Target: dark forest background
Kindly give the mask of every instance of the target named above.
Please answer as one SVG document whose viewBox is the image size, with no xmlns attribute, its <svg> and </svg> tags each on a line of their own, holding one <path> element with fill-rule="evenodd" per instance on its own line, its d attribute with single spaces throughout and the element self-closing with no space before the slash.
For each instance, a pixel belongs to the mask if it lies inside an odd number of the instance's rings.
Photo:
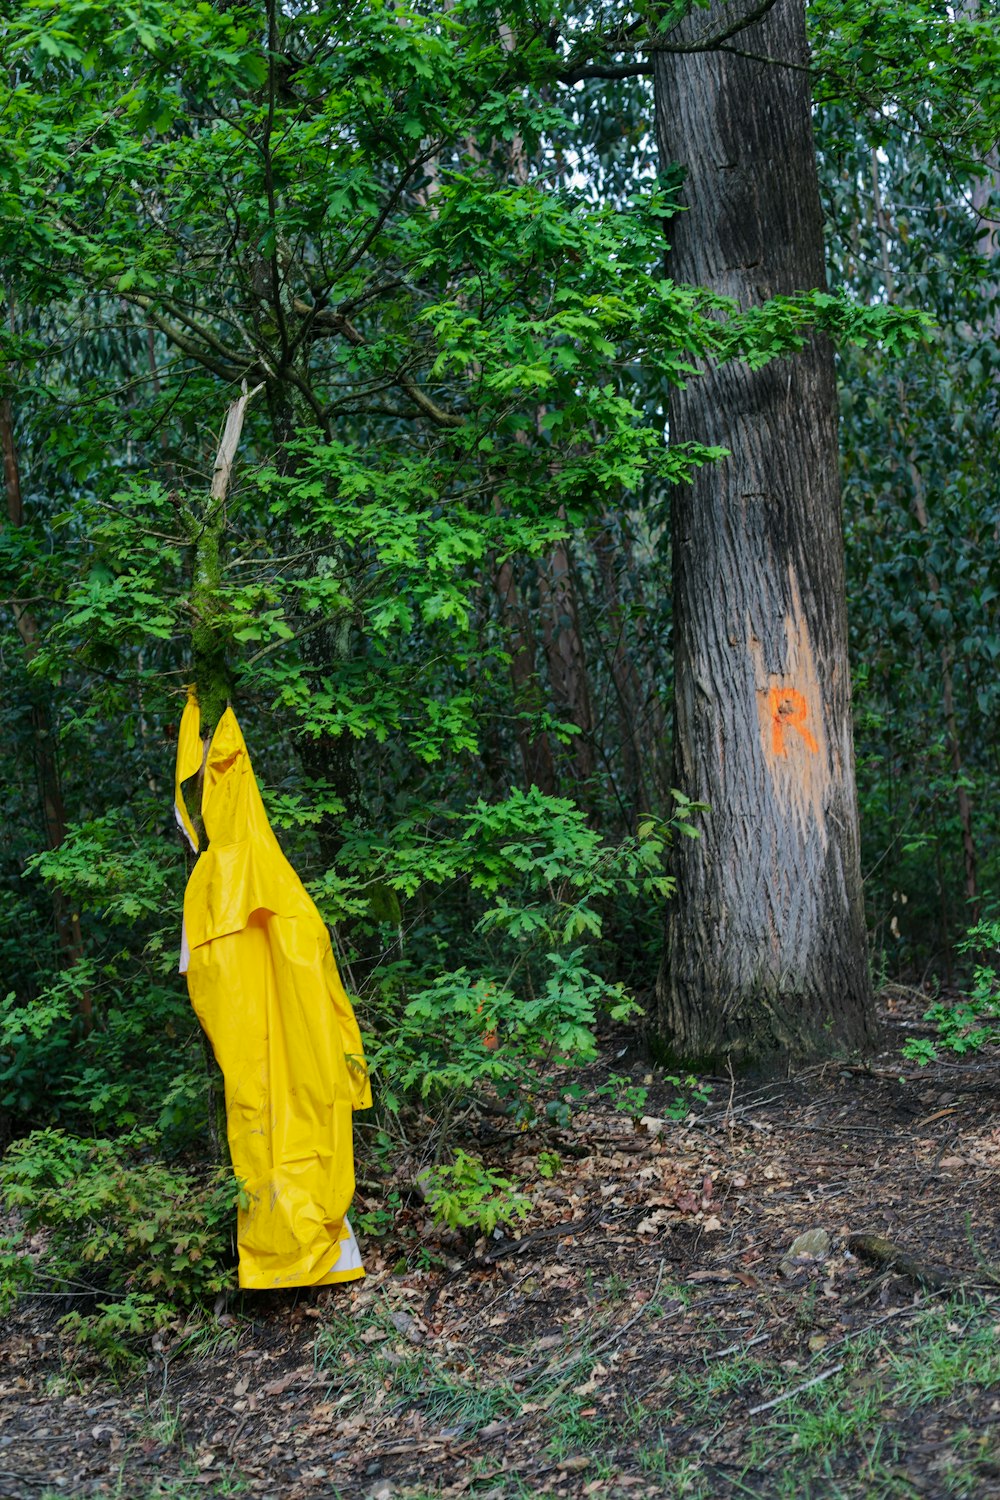
<svg viewBox="0 0 1000 1500">
<path fill-rule="evenodd" d="M 901 3 L 874 21 L 865 8 L 825 0 L 808 11 L 829 297 L 754 321 L 662 276 L 684 176 L 656 162 L 651 78 L 622 64 L 640 21 L 655 39 L 669 17 L 598 6 L 544 19 L 522 4 L 498 21 L 493 7 L 282 7 L 144 5 L 141 19 L 105 0 L 15 11 L 0 26 L 4 42 L 2 426 L 7 514 L 0 530 L 4 840 L 0 873 L 0 1120 L 7 1141 L 44 1126 L 109 1137 L 142 1127 L 165 1154 L 205 1152 L 205 1059 L 175 962 L 187 861 L 173 821 L 173 746 L 187 683 L 236 706 L 276 830 L 327 919 L 366 1034 L 385 1120 L 417 1096 L 443 1110 L 483 1086 L 544 1111 L 537 1058 L 592 1058 L 600 1016 L 650 1012 L 662 954 L 671 840 L 696 836 L 703 816 L 673 796 L 670 488 L 714 455 L 669 446 L 667 391 L 704 358 L 780 359 L 817 320 L 836 337 L 856 753 L 873 977 L 931 986 L 962 976 L 955 945 L 1000 894 L 1000 320 L 996 221 L 1000 180 L 989 112 L 994 19 L 978 10 Z M 242 381 L 251 395 L 229 493 L 209 497 L 219 435 Z M 484 1051 L 484 1029 L 509 1045 Z"/>
</svg>

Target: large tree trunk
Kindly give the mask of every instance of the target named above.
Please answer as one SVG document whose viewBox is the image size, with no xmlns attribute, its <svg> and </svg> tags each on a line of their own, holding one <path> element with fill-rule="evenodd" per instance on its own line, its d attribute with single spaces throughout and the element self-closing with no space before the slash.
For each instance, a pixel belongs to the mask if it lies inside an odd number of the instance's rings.
<svg viewBox="0 0 1000 1500">
<path fill-rule="evenodd" d="M 741 363 L 711 368 L 670 399 L 670 438 L 724 445 L 732 454 L 674 493 L 672 513 L 675 631 L 675 784 L 690 797 L 710 804 L 700 840 L 679 840 L 659 1001 L 661 1029 L 675 1053 L 691 1059 L 731 1056 L 760 1064 L 865 1045 L 873 1033 L 861 881 L 852 735 L 833 358 L 826 340 L 816 337 L 801 354 L 754 372 Z M 720 52 L 655 55 L 656 128 L 661 163 L 686 166 L 686 210 L 670 223 L 669 274 L 748 304 L 824 284 L 822 220 L 811 126 L 803 0 L 780 0 L 764 20 L 739 37 L 740 51 L 793 64 L 787 67 Z M 694 13 L 669 40 L 693 40 L 733 20 L 732 8 L 718 3 Z"/>
</svg>

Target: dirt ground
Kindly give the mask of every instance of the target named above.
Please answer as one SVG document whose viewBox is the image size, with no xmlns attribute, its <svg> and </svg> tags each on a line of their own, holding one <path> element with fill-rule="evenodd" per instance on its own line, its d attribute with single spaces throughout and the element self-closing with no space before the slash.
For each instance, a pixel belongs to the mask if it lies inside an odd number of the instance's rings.
<svg viewBox="0 0 1000 1500">
<path fill-rule="evenodd" d="M 413 1185 L 414 1163 L 401 1156 L 391 1183 L 403 1201 L 389 1234 L 362 1244 L 370 1274 L 363 1284 L 318 1293 L 238 1296 L 212 1317 L 164 1333 L 130 1370 L 114 1373 L 74 1347 L 58 1327 L 59 1299 L 24 1302 L 0 1330 L 0 1497 L 45 1500 L 56 1495 L 125 1497 L 243 1495 L 280 1500 L 416 1500 L 422 1496 L 759 1496 L 1000 1496 L 1000 1132 L 997 1055 L 942 1061 L 922 1069 L 900 1060 L 901 1040 L 921 1032 L 922 997 L 901 990 L 888 992 L 885 1050 L 864 1067 L 825 1065 L 770 1084 L 712 1079 L 710 1096 L 680 1121 L 668 1116 L 678 1091 L 626 1039 L 614 1038 L 602 1066 L 577 1076 L 587 1091 L 567 1125 L 522 1132 L 486 1115 L 478 1148 L 492 1165 L 527 1184 L 535 1208 L 523 1223 L 472 1244 L 434 1229 Z M 635 1119 L 593 1092 L 610 1067 L 649 1091 Z M 355 1211 L 362 1221 L 385 1194 L 369 1181 Z M 792 1243 L 809 1230 L 821 1233 L 789 1260 Z"/>
</svg>

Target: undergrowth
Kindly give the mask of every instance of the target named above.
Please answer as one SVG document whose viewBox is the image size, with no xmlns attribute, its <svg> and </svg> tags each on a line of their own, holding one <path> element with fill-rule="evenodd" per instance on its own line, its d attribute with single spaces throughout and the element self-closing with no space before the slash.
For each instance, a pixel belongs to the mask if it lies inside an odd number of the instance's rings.
<svg viewBox="0 0 1000 1500">
<path fill-rule="evenodd" d="M 903 1056 L 923 1066 L 937 1059 L 941 1050 L 959 1055 L 981 1052 L 986 1046 L 1000 1042 L 1000 956 L 1000 921 L 981 921 L 970 929 L 958 946 L 960 952 L 975 955 L 971 990 L 956 1001 L 937 1000 L 925 1013 L 924 1019 L 933 1024 L 937 1039 L 917 1038 L 909 1040 L 903 1048 Z"/>
<path fill-rule="evenodd" d="M 672 838 L 695 836 L 699 806 L 677 795 L 670 818 L 644 818 L 635 835 L 611 844 L 592 828 L 581 808 L 533 789 L 408 821 L 382 842 L 347 833 L 346 874 L 329 871 L 311 886 L 327 920 L 385 939 L 383 958 L 356 997 L 375 1097 L 375 1169 L 385 1178 L 402 1143 L 426 1147 L 418 1180 L 432 1219 L 439 1226 L 481 1235 L 526 1218 L 533 1206 L 526 1185 L 497 1172 L 472 1150 L 468 1121 L 484 1105 L 521 1131 L 549 1123 L 564 1127 L 589 1095 L 568 1073 L 597 1059 L 599 1029 L 638 1017 L 641 1008 L 616 974 L 620 953 L 608 934 L 620 909 L 663 901 L 672 888 L 663 864 Z M 136 816 L 91 821 L 37 861 L 37 872 L 121 939 L 103 967 L 89 961 L 53 976 L 29 1005 L 12 994 L 0 1000 L 0 1109 L 8 1109 L 14 1130 L 41 1124 L 13 1144 L 0 1166 L 0 1200 L 19 1217 L 0 1249 L 0 1299 L 33 1288 L 60 1289 L 77 1302 L 65 1329 L 116 1358 L 162 1324 L 233 1286 L 236 1183 L 224 1173 L 176 1164 L 207 1159 L 207 1080 L 199 1031 L 175 971 L 173 869 L 160 850 L 150 853 Z M 402 942 L 392 927 L 404 902 L 439 887 L 465 891 L 458 916 L 444 923 L 429 900 Z M 361 1213 L 358 1228 L 372 1235 L 393 1230 L 402 1198 L 391 1190 Z M 597 1093 L 632 1114 L 641 1111 L 646 1092 L 627 1077 L 611 1075 Z M 667 1113 L 685 1113 L 695 1080 L 676 1081 L 680 1091 Z M 384 922 L 371 909 L 374 888 L 392 893 Z M 45 1270 L 27 1242 L 36 1232 L 46 1235 Z M 77 1014 L 84 997 L 93 1007 L 93 1026 L 85 1031 Z M 142 957 L 134 959 L 135 923 L 145 923 Z"/>
<path fill-rule="evenodd" d="M 238 1188 L 229 1173 L 166 1164 L 150 1154 L 158 1139 L 152 1130 L 136 1130 L 116 1140 L 79 1138 L 53 1127 L 27 1136 L 10 1147 L 0 1167 L 0 1198 L 20 1221 L 20 1231 L 0 1241 L 0 1308 L 21 1292 L 40 1286 L 60 1292 L 80 1305 L 62 1319 L 65 1331 L 113 1360 L 128 1359 L 135 1342 L 234 1285 L 234 1230 Z M 44 1235 L 44 1256 L 30 1253 L 32 1235 Z"/>
</svg>

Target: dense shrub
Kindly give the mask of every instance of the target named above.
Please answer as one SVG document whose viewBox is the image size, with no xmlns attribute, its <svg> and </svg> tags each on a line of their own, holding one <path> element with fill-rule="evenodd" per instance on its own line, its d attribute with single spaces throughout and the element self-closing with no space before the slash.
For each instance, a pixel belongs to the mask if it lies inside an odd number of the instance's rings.
<svg viewBox="0 0 1000 1500">
<path fill-rule="evenodd" d="M 128 1340 L 167 1324 L 185 1311 L 235 1284 L 233 1235 L 238 1189 L 229 1172 L 198 1170 L 164 1163 L 153 1154 L 158 1140 L 152 1130 L 137 1130 L 116 1140 L 78 1138 L 53 1128 L 34 1132 L 11 1146 L 0 1165 L 0 1198 L 20 1222 L 20 1229 L 0 1246 L 0 1304 L 37 1285 L 62 1291 L 82 1305 L 65 1319 L 65 1325 L 114 1358 L 128 1354 Z M 29 1237 L 39 1234 L 42 1249 L 29 1254 Z"/>
</svg>

